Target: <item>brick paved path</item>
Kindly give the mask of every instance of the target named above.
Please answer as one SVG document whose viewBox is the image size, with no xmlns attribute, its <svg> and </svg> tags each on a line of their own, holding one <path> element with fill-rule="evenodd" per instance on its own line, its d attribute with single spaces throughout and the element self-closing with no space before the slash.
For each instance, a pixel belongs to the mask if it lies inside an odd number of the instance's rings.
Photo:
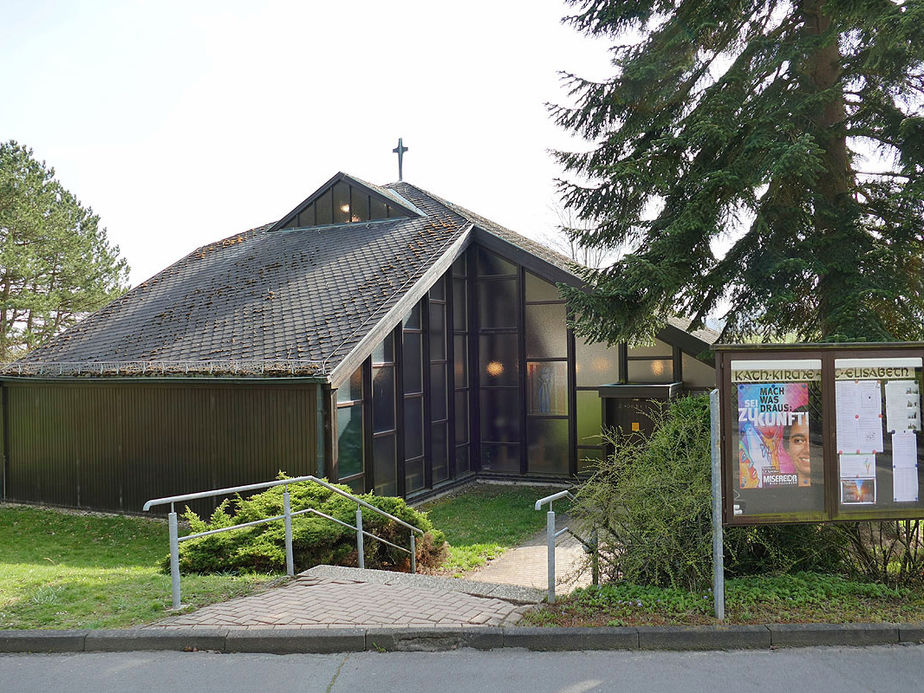
<svg viewBox="0 0 924 693">
<path fill-rule="evenodd" d="M 255 595 L 204 607 L 192 613 L 171 617 L 147 627 L 152 628 L 187 626 L 238 628 L 325 628 L 359 626 L 498 626 L 515 624 L 529 607 L 494 598 L 480 597 L 446 589 L 423 588 L 413 585 L 375 584 L 347 579 L 318 578 L 303 574 L 290 584 Z"/>
<path fill-rule="evenodd" d="M 484 567 L 465 575 L 465 580 L 321 566 L 302 573 L 291 583 L 262 593 L 204 607 L 194 612 L 167 618 L 146 628 L 162 628 L 178 626 L 243 629 L 324 628 L 368 626 L 498 626 L 515 624 L 531 606 L 542 598 L 547 587 L 547 553 L 546 536 L 544 530 L 521 546 L 510 549 Z M 559 595 L 591 582 L 582 546 L 567 533 L 558 540 L 556 552 L 556 583 Z M 568 517 L 560 514 L 556 517 L 558 530 L 567 525 Z"/>
<path fill-rule="evenodd" d="M 517 585 L 546 590 L 548 583 L 547 531 L 543 530 L 522 545 L 509 549 L 486 565 L 465 575 L 465 579 L 492 583 Z M 556 541 L 556 591 L 560 594 L 565 594 L 575 588 L 589 585 L 591 581 L 590 567 L 583 546 L 571 535 L 566 533 Z M 570 518 L 563 514 L 556 513 L 556 530 L 568 526 Z"/>
</svg>

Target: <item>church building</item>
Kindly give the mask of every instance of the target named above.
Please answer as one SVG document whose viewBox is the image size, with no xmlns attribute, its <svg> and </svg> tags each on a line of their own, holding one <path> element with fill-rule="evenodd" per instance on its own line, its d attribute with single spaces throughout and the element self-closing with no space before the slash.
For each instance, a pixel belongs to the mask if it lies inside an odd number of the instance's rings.
<svg viewBox="0 0 924 693">
<path fill-rule="evenodd" d="M 3 499 L 136 512 L 147 499 L 274 479 L 281 470 L 289 475 L 317 474 L 360 490 L 417 499 L 477 478 L 566 482 L 575 479 L 604 454 L 601 425 L 644 430 L 644 402 L 714 386 L 714 370 L 707 356 L 716 335 L 672 317 L 653 345 L 640 348 L 586 343 L 566 327 L 566 308 L 556 284 L 581 285 L 568 258 L 403 180 L 380 187 L 339 172 L 280 220 L 203 246 L 0 372 Z"/>
</svg>

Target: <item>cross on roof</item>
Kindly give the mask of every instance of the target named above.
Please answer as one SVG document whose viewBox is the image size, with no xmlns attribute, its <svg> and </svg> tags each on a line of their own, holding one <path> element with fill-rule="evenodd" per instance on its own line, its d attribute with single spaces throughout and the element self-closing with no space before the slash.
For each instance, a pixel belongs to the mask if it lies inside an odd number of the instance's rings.
<svg viewBox="0 0 924 693">
<path fill-rule="evenodd" d="M 394 150 L 393 148 L 393 153 L 398 154 L 398 158 L 399 176 L 398 180 L 401 181 L 403 180 L 403 155 L 409 148 L 403 146 L 402 138 L 399 137 L 398 145 Z"/>
</svg>

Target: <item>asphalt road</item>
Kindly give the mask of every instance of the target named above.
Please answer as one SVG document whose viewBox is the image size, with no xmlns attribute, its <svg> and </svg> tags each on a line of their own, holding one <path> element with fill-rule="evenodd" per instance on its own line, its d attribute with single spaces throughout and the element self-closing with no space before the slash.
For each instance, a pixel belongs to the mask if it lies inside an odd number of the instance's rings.
<svg viewBox="0 0 924 693">
<path fill-rule="evenodd" d="M 692 652 L 635 651 L 544 653 L 519 650 L 477 651 L 473 650 L 433 653 L 359 653 L 332 655 L 279 655 L 157 652 L 0 655 L 0 689 L 5 693 L 76 691 L 186 691 L 329 692 L 412 693 L 438 691 L 527 691 L 531 693 L 586 693 L 592 691 L 662 691 L 696 693 L 770 691 L 774 693 L 851 693 L 855 691 L 886 691 L 893 693 L 924 690 L 924 645 L 897 645 L 860 648 L 829 647 L 752 651 Z"/>
</svg>

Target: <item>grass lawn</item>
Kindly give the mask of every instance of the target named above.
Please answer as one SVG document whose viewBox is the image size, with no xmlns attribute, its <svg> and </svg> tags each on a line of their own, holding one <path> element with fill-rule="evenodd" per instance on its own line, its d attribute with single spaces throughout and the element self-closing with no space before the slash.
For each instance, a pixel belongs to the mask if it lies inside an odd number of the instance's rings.
<svg viewBox="0 0 924 693">
<path fill-rule="evenodd" d="M 497 557 L 505 550 L 520 543 L 545 527 L 547 506 L 541 512 L 534 509 L 535 500 L 561 490 L 560 488 L 483 484 L 474 484 L 455 494 L 421 505 L 419 509 L 427 512 L 435 528 L 443 531 L 451 547 L 449 557 L 442 569 L 457 575 L 484 564 L 487 560 Z M 556 512 L 566 510 L 566 502 L 558 501 L 555 505 Z"/>
<path fill-rule="evenodd" d="M 745 624 L 819 622 L 843 623 L 860 622 L 919 622 L 924 620 L 924 589 L 894 588 L 878 584 L 849 580 L 840 576 L 798 572 L 792 575 L 758 576 L 731 579 L 726 582 L 726 624 Z M 620 583 L 578 590 L 553 605 L 544 605 L 537 611 L 527 614 L 523 624 L 558 626 L 708 625 L 716 623 L 711 592 L 690 592 Z"/>
<path fill-rule="evenodd" d="M 167 524 L 161 520 L 82 513 L 0 504 L 0 629 L 56 628 L 114 628 L 150 622 L 166 616 L 171 604 L 170 576 L 159 572 L 158 563 L 168 552 Z M 183 603 L 197 607 L 251 593 L 279 576 L 188 575 L 182 578 Z"/>
</svg>

